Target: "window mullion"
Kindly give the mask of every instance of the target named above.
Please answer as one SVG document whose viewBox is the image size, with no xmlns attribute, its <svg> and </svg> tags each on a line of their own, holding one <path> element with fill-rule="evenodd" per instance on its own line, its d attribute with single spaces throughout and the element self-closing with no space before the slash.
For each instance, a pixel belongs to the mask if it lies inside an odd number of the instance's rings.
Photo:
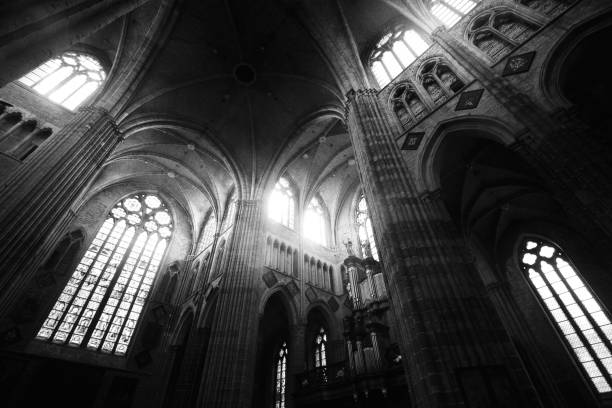
<svg viewBox="0 0 612 408">
<path fill-rule="evenodd" d="M 76 77 L 74 70 L 73 71 L 73 72 L 65 78 L 58 83 L 52 88 L 44 94 L 42 94 L 46 97 L 50 96 L 51 94 L 57 90 L 61 89 L 66 83 Z M 58 70 L 64 67 L 65 66 L 61 66 Z"/>
<path fill-rule="evenodd" d="M 379 60 L 389 79 L 389 82 L 392 82 L 395 77 L 396 76 L 391 75 L 391 74 L 388 68 L 382 59 L 382 54 L 381 57 Z"/>
<path fill-rule="evenodd" d="M 581 340 L 584 346 L 589 352 L 593 360 L 609 383 L 610 383 L 610 377 L 607 373 L 607 370 L 602 365 L 599 358 L 581 329 L 575 321 L 573 316 L 570 314 L 565 305 L 558 295 L 548 279 L 541 270 L 541 266 L 537 266 L 540 270 L 536 271 L 546 283 L 553 296 L 565 314 L 567 320 L 572 326 L 576 334 Z M 584 366 L 576 354 L 574 348 L 567 339 L 567 335 L 564 333 L 555 319 L 555 324 L 562 335 L 566 344 L 567 343 L 583 372 L 585 371 Z M 587 373 L 587 376 L 592 383 L 592 377 Z M 550 315 L 550 310 L 546 304 L 545 305 Z M 536 263 L 542 258 L 538 257 Z M 538 296 L 543 300 L 538 292 Z"/>
<path fill-rule="evenodd" d="M 450 4 L 446 1 L 442 0 L 442 3 L 450 10 L 456 14 L 459 18 L 460 19 L 464 16 L 465 16 L 466 13 L 464 13 L 459 10 L 454 6 Z"/>
<path fill-rule="evenodd" d="M 111 237 L 114 230 L 119 224 L 114 222 L 112 229 L 108 233 L 103 243 L 99 247 L 99 249 L 87 270 L 84 274 L 82 279 L 74 293 L 72 298 L 64 310 L 61 316 L 58 320 L 56 326 L 53 330 L 49 338 L 50 341 L 53 341 L 53 338 L 66 316 L 72 306 L 77 295 L 88 277 L 90 272 L 104 247 L 108 241 L 109 238 Z M 65 341 L 68 341 L 69 336 L 67 336 Z M 89 251 L 90 245 L 85 252 Z M 102 276 L 103 271 L 102 269 L 101 274 Z M 63 293 L 63 289 L 60 295 Z M 81 263 L 79 261 L 79 266 Z M 77 319 L 75 322 L 79 321 Z M 93 238 L 95 239 L 97 236 Z"/>
<path fill-rule="evenodd" d="M 90 338 L 93 331 L 97 325 L 110 296 L 127 260 L 128 259 L 135 244 L 138 239 L 138 231 L 136 230 L 132 239 L 121 261 L 117 267 L 114 275 L 111 279 L 107 288 L 106 292 L 94 317 L 91 324 L 86 333 L 83 343 L 86 346 Z M 103 343 L 106 330 L 101 337 L 101 341 L 96 350 L 100 348 Z M 109 327 L 112 321 L 112 317 L 107 327 Z M 119 239 L 117 246 L 121 241 Z"/>
<path fill-rule="evenodd" d="M 398 40 L 401 40 L 406 46 L 411 53 L 415 60 L 420 55 L 414 49 L 405 39 L 403 36 Z"/>
<path fill-rule="evenodd" d="M 69 339 L 74 333 L 74 331 L 78 325 L 78 323 L 86 309 L 89 302 L 91 298 L 94 294 L 97 287 L 104 274 L 105 271 L 117 250 L 121 241 L 125 235 L 129 230 L 126 221 L 126 227 L 125 229 L 117 241 L 107 261 L 101 269 L 100 274 L 97 279 L 92 288 L 86 300 L 83 304 L 83 306 L 77 317 L 73 326 L 67 336 L 68 343 L 69 343 Z M 90 322 L 90 327 L 95 324 L 95 313 Z M 86 342 L 86 338 L 84 334 L 83 340 L 79 346 L 81 346 Z M 102 303 L 97 306 L 100 311 Z M 85 334 L 87 335 L 88 329 Z M 92 264 L 95 264 L 95 260 Z"/>
<path fill-rule="evenodd" d="M 111 353 L 114 353 L 119 342 L 119 338 L 129 318 L 132 309 L 136 301 L 137 296 L 140 289 L 141 288 L 147 274 L 150 266 L 155 254 L 158 247 L 165 240 L 160 238 L 157 242 L 151 253 L 149 260 L 145 268 L 143 268 L 143 274 L 130 305 L 126 313 L 126 316 L 118 332 L 118 338 L 113 347 Z M 137 268 L 137 262 L 131 273 L 126 286 L 126 292 L 129 287 L 129 283 L 131 282 Z M 144 245 L 142 253 L 146 250 L 146 245 Z M 148 236 L 147 241 L 152 237 Z M 143 307 L 144 303 L 145 298 L 143 301 Z M 120 305 L 121 301 L 117 304 Z M 125 295 L 125 291 L 122 297 Z M 120 308 L 118 306 L 117 310 Z"/>
</svg>

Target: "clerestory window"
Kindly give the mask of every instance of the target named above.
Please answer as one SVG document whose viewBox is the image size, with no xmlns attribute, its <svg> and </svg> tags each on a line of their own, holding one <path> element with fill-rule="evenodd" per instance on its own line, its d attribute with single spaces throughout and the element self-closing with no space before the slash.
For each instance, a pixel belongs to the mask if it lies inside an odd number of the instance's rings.
<svg viewBox="0 0 612 408">
<path fill-rule="evenodd" d="M 379 257 L 376 245 L 371 221 L 365 196 L 362 194 L 356 206 L 355 219 L 356 226 L 358 231 L 359 241 L 363 257 L 367 256 L 368 248 L 369 245 L 369 251 L 374 259 L 378 261 Z"/>
<path fill-rule="evenodd" d="M 286 342 L 283 343 L 277 356 L 276 365 L 275 379 L 274 398 L 274 408 L 286 408 L 286 387 L 287 365 L 287 358 L 288 350 Z"/>
<path fill-rule="evenodd" d="M 304 236 L 308 239 L 322 245 L 326 245 L 325 220 L 324 211 L 318 198 L 313 197 L 310 202 L 304 214 Z"/>
<path fill-rule="evenodd" d="M 25 85 L 40 94 L 70 110 L 74 110 L 98 89 L 106 78 L 106 73 L 97 59 L 91 56 L 74 52 L 67 52 L 46 62 L 18 80 L 21 84 Z"/>
<path fill-rule="evenodd" d="M 431 10 L 432 14 L 440 20 L 446 27 L 450 28 L 456 23 L 465 15 L 475 7 L 479 0 L 432 0 Z"/>
<path fill-rule="evenodd" d="M 88 248 L 36 336 L 39 340 L 122 356 L 126 353 L 173 231 L 172 218 L 167 207 L 159 197 L 153 194 L 137 193 L 122 200 L 113 207 Z"/>
<path fill-rule="evenodd" d="M 198 252 L 202 251 L 212 244 L 214 240 L 214 235 L 216 231 L 217 227 L 216 217 L 214 213 L 211 213 L 205 225 L 200 242 L 199 250 Z"/>
<path fill-rule="evenodd" d="M 590 380 L 596 390 L 601 393 L 612 391 L 612 325 L 609 316 L 576 270 L 567 256 L 560 248 L 548 241 L 536 238 L 528 238 L 522 243 L 519 260 L 523 270 L 533 288 L 538 294 L 540 300 L 573 354 L 578 365 Z"/>
<path fill-rule="evenodd" d="M 385 86 L 395 78 L 429 47 L 423 38 L 415 31 L 411 29 L 399 29 L 384 36 L 377 44 L 370 58 L 370 65 L 373 73 L 378 83 L 381 88 Z"/>
<path fill-rule="evenodd" d="M 294 191 L 289 181 L 285 178 L 281 177 L 276 184 L 270 196 L 268 206 L 268 216 L 275 221 L 289 228 L 294 229 L 295 217 L 295 196 Z"/>
</svg>

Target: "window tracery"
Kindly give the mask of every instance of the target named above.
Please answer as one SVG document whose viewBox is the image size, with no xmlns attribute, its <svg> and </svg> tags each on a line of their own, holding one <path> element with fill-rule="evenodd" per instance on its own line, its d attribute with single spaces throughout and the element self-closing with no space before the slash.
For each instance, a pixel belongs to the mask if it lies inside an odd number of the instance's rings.
<svg viewBox="0 0 612 408">
<path fill-rule="evenodd" d="M 539 25 L 528 21 L 508 10 L 493 10 L 479 16 L 474 19 L 469 26 L 468 31 L 468 39 L 477 47 L 487 54 L 493 61 L 497 61 L 503 57 L 532 35 L 539 29 Z"/>
<path fill-rule="evenodd" d="M 315 367 L 317 368 L 326 367 L 327 365 L 326 355 L 327 335 L 325 330 L 322 326 L 317 334 L 316 334 L 314 342 L 315 342 Z"/>
<path fill-rule="evenodd" d="M 319 200 L 315 197 L 313 197 L 310 202 L 304 215 L 304 236 L 313 241 L 322 245 L 326 244 L 325 222 L 324 211 Z"/>
<path fill-rule="evenodd" d="M 125 355 L 173 231 L 173 222 L 167 207 L 157 195 L 138 193 L 121 200 L 113 207 L 85 253 L 36 336 L 40 340 L 77 347 L 84 346 L 88 349 L 116 355 Z"/>
<path fill-rule="evenodd" d="M 287 358 L 288 350 L 286 342 L 283 343 L 278 354 L 276 362 L 276 366 L 274 396 L 274 408 L 286 408 L 286 384 Z"/>
<path fill-rule="evenodd" d="M 563 251 L 552 243 L 541 239 L 529 238 L 523 242 L 519 256 L 521 266 L 535 292 L 537 292 L 540 300 L 573 353 L 575 358 L 598 392 L 612 392 L 612 324 L 607 314 Z"/>
<path fill-rule="evenodd" d="M 73 52 L 68 52 L 49 60 L 18 80 L 18 82 L 32 89 L 38 93 L 70 110 L 74 110 L 100 87 L 106 78 L 106 74 L 99 61 L 92 56 Z"/>
<path fill-rule="evenodd" d="M 445 101 L 461 89 L 465 85 L 453 71 L 445 61 L 440 58 L 436 58 L 425 63 L 420 71 L 419 78 L 422 85 L 436 105 Z"/>
<path fill-rule="evenodd" d="M 374 238 L 373 229 L 365 196 L 362 194 L 357 204 L 356 208 L 355 219 L 362 253 L 365 257 L 369 247 L 369 251 L 374 259 L 378 261 L 379 257 L 378 252 Z"/>
<path fill-rule="evenodd" d="M 294 191 L 289 181 L 285 177 L 280 177 L 273 190 L 270 196 L 268 207 L 268 216 L 275 221 L 289 228 L 294 229 L 295 215 L 295 196 Z"/>
<path fill-rule="evenodd" d="M 431 4 L 431 13 L 440 20 L 446 27 L 450 28 L 477 5 L 478 0 L 434 0 Z"/>
<path fill-rule="evenodd" d="M 428 109 L 416 91 L 413 85 L 407 83 L 398 87 L 393 93 L 391 99 L 391 103 L 393 111 L 403 127 L 404 129 L 408 128 L 427 115 Z"/>
<path fill-rule="evenodd" d="M 425 41 L 415 30 L 409 29 L 397 29 L 397 30 L 384 36 L 377 44 L 370 58 L 370 65 L 373 73 L 378 83 L 381 88 L 385 86 L 395 78 L 429 47 Z"/>
</svg>

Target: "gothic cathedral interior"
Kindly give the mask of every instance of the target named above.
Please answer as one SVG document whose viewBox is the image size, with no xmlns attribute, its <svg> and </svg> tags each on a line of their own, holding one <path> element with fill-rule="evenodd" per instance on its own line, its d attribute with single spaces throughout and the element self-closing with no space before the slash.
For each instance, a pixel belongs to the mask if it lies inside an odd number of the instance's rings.
<svg viewBox="0 0 612 408">
<path fill-rule="evenodd" d="M 612 80 L 603 53 L 612 45 L 612 1 L 600 0 L 21 0 L 0 2 L 0 406 L 80 408 L 574 408 L 612 407 L 612 101 Z"/>
</svg>

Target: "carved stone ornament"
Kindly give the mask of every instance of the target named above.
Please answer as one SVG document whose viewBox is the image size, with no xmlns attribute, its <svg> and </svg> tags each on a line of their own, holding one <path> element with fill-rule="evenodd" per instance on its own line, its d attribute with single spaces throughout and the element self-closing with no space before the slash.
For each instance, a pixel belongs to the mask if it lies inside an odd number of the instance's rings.
<svg viewBox="0 0 612 408">
<path fill-rule="evenodd" d="M 482 96 L 484 89 L 479 89 L 477 90 L 467 91 L 462 93 L 460 96 L 456 106 L 455 111 L 464 110 L 474 109 L 478 106 Z"/>
<path fill-rule="evenodd" d="M 530 68 L 535 56 L 535 51 L 525 53 L 521 54 L 512 56 L 507 59 L 502 75 L 507 76 L 527 72 Z"/>
<path fill-rule="evenodd" d="M 401 148 L 401 150 L 417 150 L 425 134 L 424 132 L 413 132 L 411 133 L 407 133 Z"/>
</svg>

